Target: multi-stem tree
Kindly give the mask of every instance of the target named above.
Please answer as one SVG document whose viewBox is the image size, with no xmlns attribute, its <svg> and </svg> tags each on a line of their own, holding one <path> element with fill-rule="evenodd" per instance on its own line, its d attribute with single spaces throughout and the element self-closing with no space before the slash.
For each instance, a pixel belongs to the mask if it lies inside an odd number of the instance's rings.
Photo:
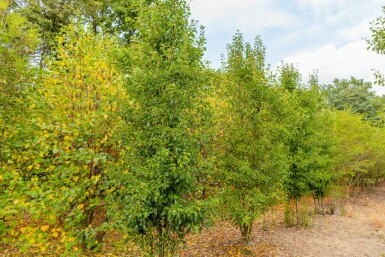
<svg viewBox="0 0 385 257">
<path fill-rule="evenodd" d="M 295 107 L 295 111 L 291 117 L 292 124 L 288 144 L 289 148 L 290 164 L 288 176 L 285 182 L 285 188 L 287 192 L 289 200 L 294 199 L 295 203 L 296 217 L 297 223 L 300 223 L 299 208 L 298 206 L 300 198 L 312 192 L 321 202 L 333 180 L 334 162 L 333 154 L 334 148 L 333 124 L 333 120 L 329 119 L 320 93 L 316 77 L 312 75 L 308 85 L 302 85 L 300 73 L 292 65 L 284 64 L 280 67 L 279 74 L 279 82 L 282 88 L 286 89 L 291 99 L 291 104 Z"/>
<path fill-rule="evenodd" d="M 250 243 L 252 226 L 256 218 L 262 215 L 279 197 L 287 165 L 287 157 L 286 153 L 283 110 L 284 104 L 280 104 L 281 95 L 277 88 L 273 88 L 269 83 L 267 68 L 265 64 L 265 48 L 258 36 L 253 47 L 250 43 L 244 43 L 241 33 L 237 32 L 233 38 L 233 42 L 227 46 L 228 53 L 227 58 L 223 63 L 224 80 L 222 87 L 224 102 L 217 140 L 219 144 L 219 164 L 225 186 L 222 196 L 226 216 L 236 225 L 240 228 L 245 244 Z"/>
</svg>

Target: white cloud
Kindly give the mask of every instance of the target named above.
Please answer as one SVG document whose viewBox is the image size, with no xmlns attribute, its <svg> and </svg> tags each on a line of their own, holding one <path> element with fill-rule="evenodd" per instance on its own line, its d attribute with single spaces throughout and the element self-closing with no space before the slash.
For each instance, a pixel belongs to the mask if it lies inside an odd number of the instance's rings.
<svg viewBox="0 0 385 257">
<path fill-rule="evenodd" d="M 298 0 L 299 5 L 302 6 L 310 6 L 316 9 L 320 8 L 329 7 L 337 5 L 342 5 L 347 0 Z"/>
<path fill-rule="evenodd" d="M 258 30 L 264 28 L 284 27 L 285 28 L 290 27 L 297 23 L 298 21 L 297 17 L 285 11 L 278 8 L 278 6 L 274 0 L 236 0 L 192 0 L 190 3 L 193 18 L 198 20 L 202 24 L 208 27 L 212 27 L 229 30 L 239 29 L 242 31 Z"/>
<path fill-rule="evenodd" d="M 366 42 L 363 40 L 359 40 L 347 44 L 339 48 L 332 44 L 326 45 L 313 51 L 306 52 L 297 54 L 297 55 L 284 58 L 284 62 L 292 63 L 296 65 L 305 78 L 314 70 L 318 70 L 320 82 L 325 84 L 330 83 L 336 78 L 349 78 L 353 76 L 373 82 L 374 78 L 373 73 L 373 69 L 376 69 L 385 72 L 385 56 L 378 55 L 368 50 Z M 385 88 L 381 88 L 377 91 L 382 94 L 385 93 Z"/>
<path fill-rule="evenodd" d="M 322 16 L 320 15 L 330 14 L 336 11 L 337 10 L 343 10 L 352 6 L 360 2 L 360 0 L 297 0 L 298 5 L 302 8 L 309 7 L 313 9 L 316 14 Z M 366 0 L 366 2 L 370 1 L 371 0 Z"/>
</svg>

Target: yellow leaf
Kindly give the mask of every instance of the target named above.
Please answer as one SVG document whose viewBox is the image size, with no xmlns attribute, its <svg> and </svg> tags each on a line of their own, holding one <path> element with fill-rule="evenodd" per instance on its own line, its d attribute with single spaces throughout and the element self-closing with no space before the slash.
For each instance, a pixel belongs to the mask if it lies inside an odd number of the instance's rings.
<svg viewBox="0 0 385 257">
<path fill-rule="evenodd" d="M 48 230 L 49 226 L 50 225 L 44 225 L 46 226 L 42 226 L 40 227 L 41 231 L 43 231 L 44 232 Z"/>
<path fill-rule="evenodd" d="M 76 183 L 77 182 L 79 178 L 78 176 L 74 176 L 73 179 Z"/>
<path fill-rule="evenodd" d="M 57 238 L 59 236 L 58 231 L 57 233 L 56 231 L 52 233 L 53 237 Z"/>
<path fill-rule="evenodd" d="M 25 227 L 21 227 L 23 228 L 20 228 L 21 233 L 25 233 L 25 232 L 27 228 Z"/>
</svg>

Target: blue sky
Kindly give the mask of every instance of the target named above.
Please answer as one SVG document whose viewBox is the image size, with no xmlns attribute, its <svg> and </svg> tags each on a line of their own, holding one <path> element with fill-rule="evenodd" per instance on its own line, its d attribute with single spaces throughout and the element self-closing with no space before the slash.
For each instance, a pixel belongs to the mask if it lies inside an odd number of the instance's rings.
<svg viewBox="0 0 385 257">
<path fill-rule="evenodd" d="M 190 5 L 193 19 L 198 20 L 201 25 L 205 26 L 205 32 L 207 40 L 207 50 L 205 58 L 211 62 L 212 67 L 216 68 L 220 67 L 220 56 L 226 52 L 226 44 L 231 42 L 232 36 L 238 28 L 242 32 L 246 41 L 253 41 L 255 36 L 260 35 L 267 48 L 267 62 L 274 67 L 279 64 L 282 60 L 294 63 L 303 74 L 304 79 L 313 70 L 318 70 L 321 83 L 329 83 L 335 78 L 348 78 L 352 75 L 367 80 L 373 80 L 373 68 L 385 71 L 385 56 L 379 56 L 366 50 L 367 45 L 363 39 L 370 36 L 369 23 L 382 14 L 382 6 L 385 5 L 385 1 L 375 0 L 191 0 Z M 385 89 L 377 89 L 383 93 Z"/>
</svg>

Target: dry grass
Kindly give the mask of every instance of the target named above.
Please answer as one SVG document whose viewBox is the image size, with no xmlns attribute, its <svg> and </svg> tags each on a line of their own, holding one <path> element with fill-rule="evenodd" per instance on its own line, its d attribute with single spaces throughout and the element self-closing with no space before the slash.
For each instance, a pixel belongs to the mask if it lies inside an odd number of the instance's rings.
<svg viewBox="0 0 385 257">
<path fill-rule="evenodd" d="M 353 217 L 353 209 L 351 205 L 345 205 L 347 206 L 342 206 L 340 209 L 340 215 L 343 216 L 351 218 Z"/>
<path fill-rule="evenodd" d="M 370 225 L 377 229 L 380 229 L 384 227 L 384 222 L 381 220 L 377 218 L 371 218 Z"/>
<path fill-rule="evenodd" d="M 369 224 L 376 229 L 381 229 L 385 227 L 385 213 L 384 209 L 380 208 L 382 209 L 376 209 L 369 217 Z M 383 206 L 382 206 L 383 208 L 385 207 Z"/>
</svg>

